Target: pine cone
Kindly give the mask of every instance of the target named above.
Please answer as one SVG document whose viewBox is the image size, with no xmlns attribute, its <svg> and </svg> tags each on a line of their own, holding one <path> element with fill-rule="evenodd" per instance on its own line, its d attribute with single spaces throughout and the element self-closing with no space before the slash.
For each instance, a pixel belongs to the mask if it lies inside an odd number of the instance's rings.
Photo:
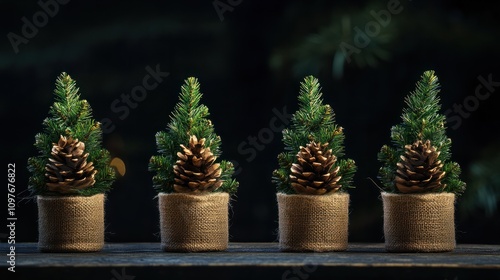
<svg viewBox="0 0 500 280">
<path fill-rule="evenodd" d="M 85 149 L 85 144 L 71 137 L 67 138 L 61 135 L 57 144 L 53 142 L 53 147 L 51 153 L 51 157 L 45 168 L 47 172 L 45 175 L 49 181 L 46 185 L 48 190 L 54 192 L 58 192 L 63 194 L 70 193 L 75 193 L 79 190 L 91 187 L 95 182 L 94 176 L 97 172 L 94 167 L 92 162 L 87 162 L 88 153 L 84 153 Z"/>
<path fill-rule="evenodd" d="M 341 178 L 338 174 L 339 170 L 339 166 L 338 166 L 332 170 L 332 168 L 337 159 L 335 155 L 332 155 L 332 149 L 327 150 L 328 143 L 321 144 L 312 141 L 305 147 L 301 146 L 297 156 L 298 163 L 293 163 L 291 169 L 291 175 L 289 176 L 292 188 L 299 194 L 312 194 L 319 195 L 336 191 L 342 186 L 337 183 Z"/>
<path fill-rule="evenodd" d="M 406 150 L 405 155 L 400 156 L 401 160 L 397 164 L 397 174 L 394 182 L 398 190 L 402 193 L 429 192 L 442 190 L 446 185 L 441 183 L 441 180 L 446 173 L 442 170 L 443 164 L 438 158 L 440 152 L 427 140 L 424 144 L 420 139 L 413 144 L 404 146 Z"/>
<path fill-rule="evenodd" d="M 174 167 L 175 180 L 174 187 L 174 191 L 182 193 L 200 193 L 213 191 L 219 188 L 223 182 L 220 178 L 222 171 L 219 163 L 214 163 L 216 159 L 209 147 L 205 147 L 205 138 L 198 140 L 196 136 L 192 135 L 189 141 L 189 148 L 181 144 L 182 152 L 177 153 L 178 159 Z"/>
</svg>

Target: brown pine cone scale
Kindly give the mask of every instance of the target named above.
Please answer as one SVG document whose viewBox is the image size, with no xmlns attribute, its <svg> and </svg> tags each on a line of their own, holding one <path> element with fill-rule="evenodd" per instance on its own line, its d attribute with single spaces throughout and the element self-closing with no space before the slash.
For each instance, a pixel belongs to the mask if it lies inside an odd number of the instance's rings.
<svg viewBox="0 0 500 280">
<path fill-rule="evenodd" d="M 297 155 L 297 163 L 292 164 L 290 177 L 291 187 L 299 194 L 304 194 L 319 195 L 337 191 L 342 187 L 338 183 L 341 178 L 338 174 L 340 168 L 339 166 L 333 167 L 337 159 L 335 155 L 332 154 L 332 150 L 328 148 L 328 143 L 321 144 L 312 141 L 304 147 L 302 145 Z"/>
<path fill-rule="evenodd" d="M 203 138 L 198 141 L 197 137 L 193 135 L 190 138 L 188 147 L 181 144 L 182 151 L 177 153 L 178 160 L 174 166 L 174 183 L 173 187 L 175 192 L 186 193 L 203 193 L 215 191 L 217 189 L 221 186 L 223 182 L 220 178 L 222 171 L 219 163 L 214 163 L 216 159 L 209 147 L 205 147 L 205 139 Z"/>
<path fill-rule="evenodd" d="M 402 193 L 415 193 L 439 191 L 446 187 L 446 185 L 440 182 L 446 173 L 442 170 L 443 164 L 438 158 L 440 153 L 428 140 L 424 143 L 420 139 L 411 145 L 405 145 L 405 154 L 400 157 L 400 160 L 397 164 L 396 176 L 394 182 L 397 189 Z"/>
<path fill-rule="evenodd" d="M 93 186 L 95 183 L 95 175 L 97 172 L 94 167 L 92 162 L 86 162 L 89 154 L 85 152 L 85 144 L 77 139 L 69 138 L 61 135 L 58 143 L 53 143 L 53 147 L 51 151 L 51 157 L 45 168 L 46 172 L 45 175 L 49 182 L 46 183 L 47 189 L 52 192 L 58 192 L 64 194 L 76 193 L 80 190 Z"/>
</svg>

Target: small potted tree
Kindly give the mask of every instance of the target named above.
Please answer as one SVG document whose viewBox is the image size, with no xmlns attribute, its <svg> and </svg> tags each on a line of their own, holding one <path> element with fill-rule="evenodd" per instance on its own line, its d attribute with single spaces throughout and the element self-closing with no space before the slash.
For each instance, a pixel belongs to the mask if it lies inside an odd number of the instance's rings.
<svg viewBox="0 0 500 280">
<path fill-rule="evenodd" d="M 382 146 L 377 158 L 383 164 L 379 171 L 379 178 L 383 186 L 382 196 L 384 215 L 384 224 L 385 246 L 387 251 L 396 252 L 435 252 L 452 251 L 456 246 L 455 235 L 454 213 L 455 198 L 456 194 L 461 194 L 465 189 L 466 184 L 459 179 L 460 167 L 456 162 L 452 162 L 450 153 L 451 141 L 445 134 L 445 125 L 446 117 L 440 113 L 439 85 L 437 77 L 433 71 L 425 71 L 416 85 L 416 89 L 405 98 L 407 107 L 403 109 L 401 124 L 392 127 L 391 134 L 391 144 Z"/>
<path fill-rule="evenodd" d="M 67 74 L 63 72 L 56 80 L 55 101 L 49 112 L 50 116 L 43 121 L 44 131 L 35 136 L 35 146 L 40 154 L 28 159 L 28 168 L 32 175 L 29 179 L 29 188 L 32 194 L 37 197 L 39 234 L 38 247 L 43 252 L 88 252 L 102 250 L 104 243 L 104 206 L 105 194 L 110 189 L 115 177 L 114 171 L 109 164 L 110 159 L 108 151 L 102 147 L 102 134 L 100 123 L 93 120 L 90 104 L 85 100 L 81 100 L 75 81 Z"/>
<path fill-rule="evenodd" d="M 208 107 L 199 103 L 202 96 L 197 78 L 189 77 L 181 88 L 180 99 L 171 115 L 171 119 L 167 129 L 156 134 L 156 142 L 159 154 L 151 157 L 149 165 L 149 170 L 156 173 L 153 178 L 154 187 L 158 192 L 161 234 L 161 246 L 164 251 L 183 251 L 187 252 L 206 251 L 221 251 L 227 249 L 228 243 L 228 208 L 230 196 L 236 192 L 239 183 L 233 178 L 234 168 L 230 161 L 218 160 L 221 153 L 221 138 L 215 134 L 213 125 L 208 118 L 209 114 Z"/>
<path fill-rule="evenodd" d="M 342 251 L 347 249 L 348 239 L 348 226 L 349 196 L 347 189 L 351 187 L 356 168 L 355 162 L 351 159 L 344 159 L 344 139 L 343 128 L 335 124 L 334 113 L 331 107 L 323 104 L 321 89 L 318 80 L 312 76 L 307 76 L 301 84 L 300 93 L 298 97 L 299 105 L 298 111 L 293 114 L 291 127 L 283 130 L 283 142 L 286 150 L 278 155 L 279 168 L 273 172 L 273 181 L 277 186 L 277 196 L 279 215 L 279 246 L 282 251 Z"/>
</svg>

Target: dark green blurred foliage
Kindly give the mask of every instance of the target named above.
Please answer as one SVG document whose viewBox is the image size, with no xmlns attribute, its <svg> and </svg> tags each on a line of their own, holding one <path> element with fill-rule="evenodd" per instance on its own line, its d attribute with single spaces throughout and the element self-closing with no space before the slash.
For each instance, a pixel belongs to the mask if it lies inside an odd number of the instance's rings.
<svg viewBox="0 0 500 280">
<path fill-rule="evenodd" d="M 303 76 L 312 73 L 316 75 L 322 70 L 329 69 L 334 77 L 342 78 L 345 66 L 352 62 L 357 68 L 376 67 L 382 61 L 390 59 L 391 53 L 388 48 L 397 36 L 398 19 L 393 16 L 385 26 L 380 25 L 370 12 L 379 10 L 374 7 L 384 7 L 371 2 L 367 7 L 360 9 L 336 9 L 332 12 L 328 10 L 322 12 L 327 14 L 326 18 L 330 21 L 316 27 L 317 31 L 310 33 L 291 46 L 287 45 L 274 52 L 270 60 L 271 68 L 277 70 L 285 66 L 288 61 L 291 62 L 294 76 Z M 374 36 L 366 35 L 366 30 L 370 22 L 379 27 L 373 31 Z M 364 39 L 358 41 L 357 36 Z"/>
<path fill-rule="evenodd" d="M 498 206 L 500 203 L 500 147 L 497 143 L 486 147 L 479 151 L 479 157 L 470 163 L 468 173 L 468 188 L 461 205 L 460 209 L 465 217 L 470 217 L 474 210 L 479 210 L 489 217 L 493 217 L 498 216 Z"/>
<path fill-rule="evenodd" d="M 270 67 L 274 70 L 279 72 L 291 69 L 290 73 L 297 77 L 312 74 L 316 75 L 326 72 L 336 78 L 342 78 L 346 69 L 362 69 L 366 67 L 375 68 L 402 53 L 410 53 L 416 50 L 431 47 L 448 48 L 465 55 L 469 52 L 485 51 L 485 49 L 493 51 L 493 46 L 498 46 L 497 40 L 491 36 L 494 26 L 480 25 L 472 19 L 467 19 L 457 11 L 453 11 L 447 14 L 442 14 L 438 5 L 421 9 L 414 9 L 414 3 L 406 1 L 377 1 L 371 0 L 354 7 L 347 4 L 343 8 L 325 9 L 319 8 L 320 4 L 316 4 L 318 9 L 308 15 L 304 10 L 308 4 L 292 3 L 283 19 L 286 25 L 291 26 L 283 32 L 289 36 L 293 32 L 292 41 L 287 35 L 282 41 L 278 40 L 278 46 L 272 54 L 270 61 Z M 387 5 L 392 2 L 399 3 L 396 13 L 389 13 L 391 17 L 386 20 L 373 14 L 388 13 Z M 351 63 L 346 60 L 346 53 L 342 47 L 344 43 L 354 47 L 358 50 L 350 55 Z M 356 42 L 358 38 L 367 38 L 367 44 Z"/>
</svg>

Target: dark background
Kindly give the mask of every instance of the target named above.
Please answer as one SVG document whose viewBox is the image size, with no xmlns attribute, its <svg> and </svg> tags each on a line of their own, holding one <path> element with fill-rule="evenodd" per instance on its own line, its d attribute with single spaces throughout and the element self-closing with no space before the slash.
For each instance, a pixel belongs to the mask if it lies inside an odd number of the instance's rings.
<svg viewBox="0 0 500 280">
<path fill-rule="evenodd" d="M 340 63 L 340 43 L 345 42 L 353 46 L 354 26 L 363 29 L 369 22 L 376 22 L 370 12 L 386 9 L 387 1 L 231 1 L 236 5 L 219 16 L 212 1 L 72 1 L 60 6 L 57 14 L 15 53 L 7 35 L 10 31 L 22 36 L 23 16 L 33 23 L 33 15 L 43 9 L 34 1 L 13 1 L 1 1 L 0 81 L 2 122 L 2 159 L 7 170 L 7 163 L 15 163 L 18 195 L 16 241 L 37 241 L 37 205 L 27 191 L 27 158 L 35 154 L 34 135 L 42 130 L 42 123 L 52 103 L 55 79 L 64 70 L 77 81 L 82 97 L 90 102 L 96 119 L 110 118 L 117 127 L 113 132 L 104 134 L 104 144 L 114 157 L 122 158 L 127 168 L 125 176 L 118 178 L 106 202 L 107 240 L 111 242 L 159 241 L 159 222 L 156 198 L 147 166 L 150 156 L 156 153 L 154 133 L 165 128 L 184 79 L 190 76 L 198 76 L 204 96 L 202 102 L 210 108 L 212 122 L 222 139 L 223 158 L 236 161 L 239 165 L 237 178 L 241 184 L 232 205 L 230 228 L 231 241 L 275 241 L 277 226 L 275 187 L 271 182 L 271 173 L 277 166 L 276 156 L 282 150 L 281 133 L 274 134 L 251 161 L 250 154 L 238 150 L 238 146 L 270 126 L 274 110 L 295 112 L 300 81 L 307 75 L 315 75 L 322 84 L 325 102 L 331 104 L 337 115 L 337 122 L 345 128 L 347 156 L 355 160 L 359 168 L 355 178 L 355 189 L 350 190 L 350 242 L 383 242 L 380 190 L 368 178 L 376 179 L 379 164 L 376 157 L 381 146 L 389 141 L 390 127 L 399 122 L 405 96 L 412 90 L 423 71 L 434 68 L 441 82 L 442 113 L 467 100 L 472 103 L 479 76 L 500 82 L 500 21 L 497 8 L 488 1 L 400 1 L 403 10 L 372 36 L 368 45 L 352 56 L 352 62 Z M 463 171 L 462 178 L 468 185 L 467 191 L 457 202 L 457 241 L 463 243 L 500 243 L 500 216 L 496 206 L 500 198 L 499 96 L 500 86 L 485 101 L 480 101 L 456 129 L 447 128 L 452 141 L 453 160 L 460 163 Z M 171 74 L 122 120 L 111 108 L 112 102 L 142 83 L 146 66 L 154 67 Z M 0 231 L 2 243 L 7 236 Z"/>
</svg>

